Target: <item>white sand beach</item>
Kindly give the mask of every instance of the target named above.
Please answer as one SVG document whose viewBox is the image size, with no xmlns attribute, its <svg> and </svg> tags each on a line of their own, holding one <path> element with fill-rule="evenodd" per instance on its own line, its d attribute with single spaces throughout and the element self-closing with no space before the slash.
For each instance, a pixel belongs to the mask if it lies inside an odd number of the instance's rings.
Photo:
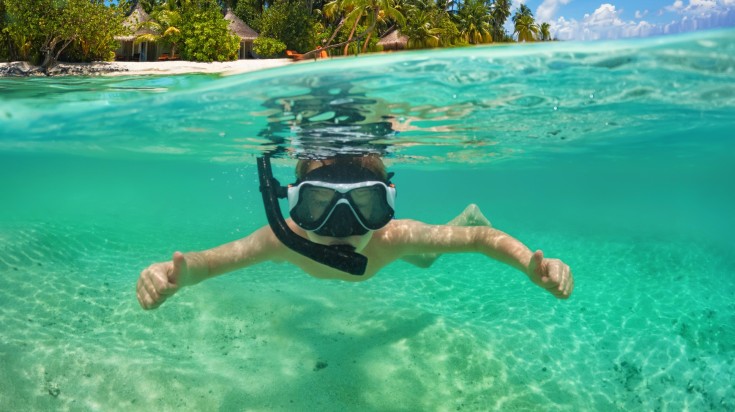
<svg viewBox="0 0 735 412">
<path fill-rule="evenodd" d="M 86 63 L 61 63 L 52 69 L 52 75 L 105 75 L 109 76 L 120 75 L 171 75 L 197 73 L 207 73 L 236 74 L 282 66 L 291 63 L 291 59 L 248 59 L 231 61 L 206 63 L 179 60 L 173 61 L 141 62 L 127 62 L 123 61 Z M 25 62 L 13 62 L 9 63 L 0 63 L 0 75 L 36 75 L 41 74 L 33 71 L 37 68 Z"/>
<path fill-rule="evenodd" d="M 246 60 L 240 60 L 221 62 L 204 63 L 200 62 L 184 61 L 135 62 L 115 62 L 110 64 L 123 67 L 125 71 L 108 73 L 109 75 L 148 74 L 161 74 L 165 75 L 195 73 L 213 73 L 236 74 L 259 70 L 286 65 L 293 61 L 289 59 L 248 59 Z"/>
</svg>

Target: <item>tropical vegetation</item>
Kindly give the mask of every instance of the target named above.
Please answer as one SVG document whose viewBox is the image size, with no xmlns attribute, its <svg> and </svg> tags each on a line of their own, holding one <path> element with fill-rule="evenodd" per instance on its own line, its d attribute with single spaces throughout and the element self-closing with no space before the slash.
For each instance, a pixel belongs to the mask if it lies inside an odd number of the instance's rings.
<svg viewBox="0 0 735 412">
<path fill-rule="evenodd" d="M 286 49 L 301 53 L 313 53 L 318 49 L 327 49 L 331 55 L 356 54 L 382 50 L 377 43 L 381 37 L 394 30 L 407 38 L 406 47 L 410 49 L 460 46 L 506 42 L 551 41 L 550 24 L 537 22 L 529 8 L 524 3 L 511 13 L 512 0 L 186 0 L 0 0 L 0 60 L 26 60 L 46 66 L 53 65 L 57 60 L 76 61 L 112 60 L 119 45 L 114 37 L 132 34 L 121 23 L 137 3 L 151 16 L 151 20 L 140 25 L 146 29 L 135 42 L 154 42 L 189 60 L 207 61 L 236 59 L 240 41 L 228 28 L 228 22 L 223 18 L 225 10 L 229 9 L 261 35 L 254 45 L 254 52 L 260 57 L 281 57 Z M 509 17 L 514 31 L 509 34 L 505 29 Z"/>
</svg>

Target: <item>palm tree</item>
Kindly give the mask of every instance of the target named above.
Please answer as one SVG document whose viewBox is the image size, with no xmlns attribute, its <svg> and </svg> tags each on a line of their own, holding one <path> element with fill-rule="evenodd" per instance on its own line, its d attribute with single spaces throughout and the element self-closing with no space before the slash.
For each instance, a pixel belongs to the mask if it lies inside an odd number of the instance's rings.
<svg viewBox="0 0 735 412">
<path fill-rule="evenodd" d="M 406 35 L 409 39 L 407 45 L 408 49 L 417 49 L 438 47 L 440 39 L 438 36 L 438 29 L 434 27 L 434 19 L 433 10 L 413 6 L 409 8 L 406 24 L 401 30 L 402 34 Z"/>
<path fill-rule="evenodd" d="M 355 33 L 360 21 L 365 13 L 367 9 L 369 0 L 343 0 L 343 3 L 346 3 L 347 8 L 351 9 L 345 18 L 345 23 L 352 23 L 352 27 L 350 32 L 348 36 L 347 42 L 344 47 L 343 54 L 345 56 L 349 55 L 348 54 L 349 45 Z"/>
<path fill-rule="evenodd" d="M 366 52 L 369 42 L 377 22 L 389 20 L 389 19 L 395 21 L 400 26 L 405 26 L 405 19 L 403 15 L 395 6 L 394 0 L 370 0 L 367 9 L 367 14 L 369 25 L 366 33 L 366 37 L 363 46 L 363 53 Z"/>
<path fill-rule="evenodd" d="M 403 15 L 394 6 L 394 0 L 334 0 L 324 6 L 324 11 L 325 15 L 330 18 L 340 12 L 344 15 L 328 42 L 326 46 L 329 46 L 336 35 L 345 23 L 350 25 L 351 29 L 342 54 L 347 55 L 349 46 L 352 41 L 357 28 L 363 17 L 367 14 L 369 25 L 365 33 L 368 42 L 376 24 L 380 18 L 381 10 L 385 16 L 397 21 L 400 26 L 405 24 Z"/>
<path fill-rule="evenodd" d="M 346 56 L 349 44 L 349 43 L 352 38 L 364 11 L 364 6 L 367 0 L 333 0 L 324 6 L 324 14 L 327 19 L 332 19 L 338 15 L 342 16 L 333 33 L 326 43 L 325 47 L 329 47 L 339 31 L 341 30 L 344 24 L 351 23 L 352 27 L 351 31 L 348 37 L 348 41 L 345 46 L 344 53 Z"/>
<path fill-rule="evenodd" d="M 524 4 L 521 4 L 519 8 L 514 15 L 512 19 L 514 23 L 515 24 L 520 17 L 525 16 L 533 17 L 533 14 L 530 8 Z"/>
<path fill-rule="evenodd" d="M 551 40 L 550 29 L 550 24 L 545 22 L 541 24 L 540 28 L 541 38 L 542 41 L 549 41 Z"/>
<path fill-rule="evenodd" d="M 510 7 L 511 9 L 511 4 L 510 0 L 495 0 L 491 8 L 490 16 L 493 28 L 493 36 L 496 41 L 499 41 L 505 37 L 504 34 L 505 33 L 504 26 L 508 18 L 511 14 Z"/>
<path fill-rule="evenodd" d="M 492 42 L 492 35 L 490 31 L 489 17 L 489 9 L 483 0 L 467 0 L 459 11 L 457 16 L 459 23 L 459 29 L 462 34 L 470 44 L 488 43 Z"/>
<path fill-rule="evenodd" d="M 518 34 L 518 42 L 530 42 L 535 41 L 538 36 L 540 31 L 539 27 L 532 16 L 525 15 L 521 15 L 516 19 L 515 24 L 515 29 L 514 34 Z"/>
<path fill-rule="evenodd" d="M 178 11 L 166 10 L 162 10 L 157 12 L 152 13 L 152 17 L 149 21 L 142 23 L 142 27 L 147 28 L 151 33 L 142 34 L 136 37 L 135 42 L 136 44 L 144 42 L 156 42 L 161 41 L 171 46 L 171 56 L 176 56 L 176 47 L 181 39 L 181 33 L 178 27 L 181 22 L 181 17 Z"/>
</svg>

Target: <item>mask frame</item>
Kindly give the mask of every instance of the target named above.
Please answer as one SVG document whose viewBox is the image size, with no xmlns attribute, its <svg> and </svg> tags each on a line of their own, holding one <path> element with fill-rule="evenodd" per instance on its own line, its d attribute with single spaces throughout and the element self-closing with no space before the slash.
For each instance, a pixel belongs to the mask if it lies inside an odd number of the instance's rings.
<svg viewBox="0 0 735 412">
<path fill-rule="evenodd" d="M 364 275 L 368 261 L 367 257 L 354 251 L 354 247 L 347 245 L 336 245 L 328 246 L 313 242 L 296 234 L 288 225 L 283 217 L 278 198 L 287 198 L 287 188 L 281 185 L 273 175 L 270 160 L 270 156 L 266 155 L 257 158 L 257 164 L 259 179 L 259 189 L 261 193 L 268 222 L 275 235 L 285 246 L 294 251 L 319 263 L 356 276 Z"/>
</svg>

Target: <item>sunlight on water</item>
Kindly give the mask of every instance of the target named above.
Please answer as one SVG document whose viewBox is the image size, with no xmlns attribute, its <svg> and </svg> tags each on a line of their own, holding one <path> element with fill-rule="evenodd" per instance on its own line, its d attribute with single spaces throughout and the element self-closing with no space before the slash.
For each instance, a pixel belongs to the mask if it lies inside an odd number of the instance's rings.
<svg viewBox="0 0 735 412">
<path fill-rule="evenodd" d="M 0 410 L 522 410 L 735 410 L 735 257 L 735 191 L 731 182 L 735 172 L 735 30 L 631 41 L 477 48 L 392 54 L 294 64 L 278 69 L 227 77 L 199 75 L 169 77 L 0 79 L 0 277 Z M 571 300 L 556 302 L 513 270 L 475 255 L 443 256 L 427 271 L 396 262 L 370 281 L 356 284 L 315 280 L 286 265 L 266 263 L 183 290 L 155 312 L 141 311 L 133 290 L 139 271 L 151 262 L 169 259 L 174 250 L 202 250 L 245 236 L 266 223 L 253 158 L 266 150 L 276 154 L 275 173 L 284 184 L 293 179 L 294 156 L 365 149 L 384 154 L 397 186 L 398 217 L 444 224 L 470 203 L 477 203 L 496 227 L 571 264 L 577 285 Z"/>
</svg>

